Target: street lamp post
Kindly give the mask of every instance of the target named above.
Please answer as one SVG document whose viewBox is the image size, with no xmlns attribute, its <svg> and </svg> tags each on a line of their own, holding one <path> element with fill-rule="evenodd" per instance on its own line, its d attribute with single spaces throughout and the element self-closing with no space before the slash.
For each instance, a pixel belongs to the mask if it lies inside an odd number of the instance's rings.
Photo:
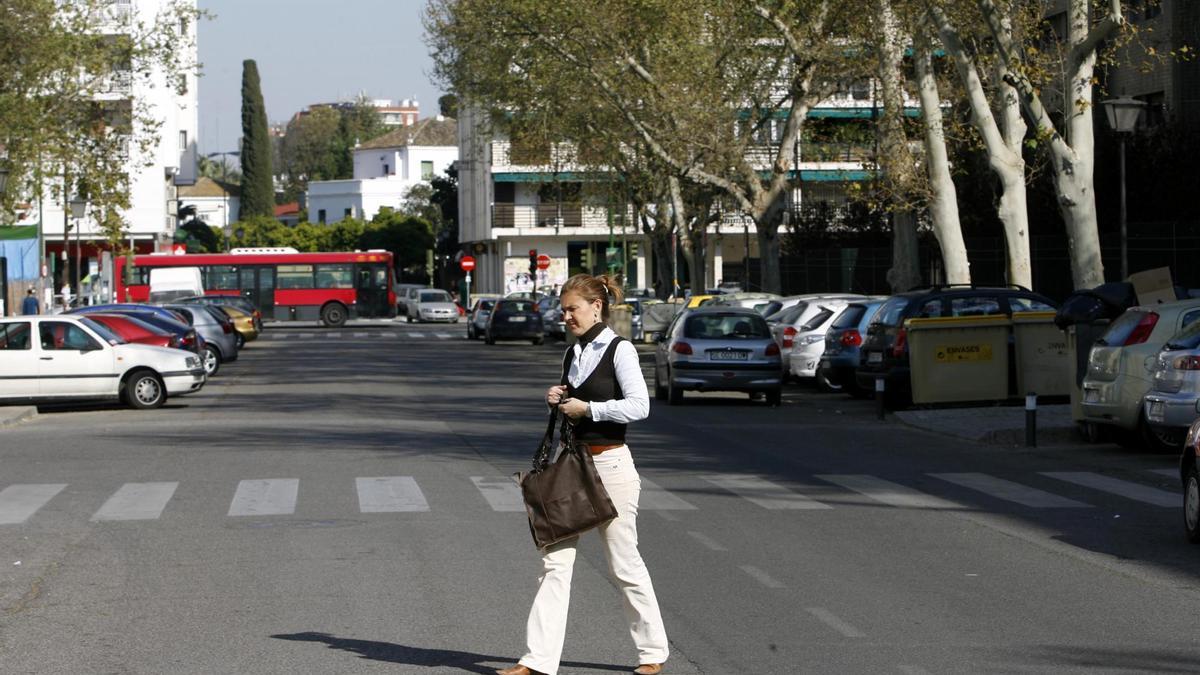
<svg viewBox="0 0 1200 675">
<path fill-rule="evenodd" d="M 1125 148 L 1127 138 L 1135 129 L 1143 109 L 1147 103 L 1125 96 L 1115 99 L 1102 101 L 1110 128 L 1117 134 L 1119 140 L 1120 204 L 1119 214 L 1120 226 L 1120 259 L 1121 279 L 1125 280 L 1129 275 L 1127 241 L 1126 171 Z"/>
<path fill-rule="evenodd" d="M 81 252 L 80 231 L 83 219 L 86 215 L 87 201 L 82 195 L 78 194 L 69 201 L 70 214 L 74 220 L 75 240 L 75 267 L 73 281 L 76 299 L 82 298 L 81 277 Z M 68 244 L 64 240 L 64 250 Z"/>
</svg>

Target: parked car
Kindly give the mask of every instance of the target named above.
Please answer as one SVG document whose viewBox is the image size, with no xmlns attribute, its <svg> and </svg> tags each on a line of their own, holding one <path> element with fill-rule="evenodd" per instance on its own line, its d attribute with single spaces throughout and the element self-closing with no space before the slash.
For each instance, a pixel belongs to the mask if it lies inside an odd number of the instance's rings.
<svg viewBox="0 0 1200 675">
<path fill-rule="evenodd" d="M 685 309 L 691 309 L 699 307 L 709 302 L 719 294 L 700 294 L 698 295 L 693 295 L 688 298 Z"/>
<path fill-rule="evenodd" d="M 254 321 L 254 328 L 261 334 L 263 327 L 261 310 L 248 297 L 233 295 L 206 295 L 183 298 L 176 301 L 177 304 L 196 304 L 232 306 L 252 316 Z"/>
<path fill-rule="evenodd" d="M 631 339 L 636 342 L 644 341 L 645 337 L 644 323 L 645 323 L 646 308 L 655 305 L 662 304 L 662 302 L 656 299 L 641 297 L 626 298 L 624 302 L 630 306 L 632 311 L 631 322 Z"/>
<path fill-rule="evenodd" d="M 84 314 L 97 312 L 128 311 L 137 311 L 153 313 L 163 317 L 177 321 L 184 319 L 179 313 L 160 305 L 133 303 L 112 303 L 110 304 L 94 305 L 79 307 L 68 312 L 68 314 Z"/>
<path fill-rule="evenodd" d="M 769 307 L 771 302 L 781 298 L 779 294 L 760 292 L 739 292 L 719 295 L 713 297 L 704 305 L 751 308 L 759 311 L 760 315 L 765 316 L 762 312 Z"/>
<path fill-rule="evenodd" d="M 796 301 L 787 307 L 765 317 L 773 337 L 781 349 L 781 357 L 785 380 L 792 376 L 790 365 L 791 354 L 794 348 L 797 335 L 803 330 L 811 335 L 815 329 L 805 325 L 815 318 L 829 318 L 822 313 L 821 307 L 835 301 L 863 300 L 865 296 L 854 294 L 832 293 L 830 294 L 808 294 L 796 297 Z M 804 377 L 815 377 L 815 365 L 811 374 Z M 826 307 L 829 312 L 837 310 Z M 838 310 L 843 305 L 837 305 Z"/>
<path fill-rule="evenodd" d="M 886 302 L 887 298 L 878 298 L 848 303 L 830 325 L 825 335 L 825 346 L 816 374 L 817 385 L 822 391 L 832 392 L 845 390 L 852 395 L 860 397 L 867 395 L 869 391 L 859 387 L 853 375 L 859 364 L 861 346 L 869 324 L 878 309 Z"/>
<path fill-rule="evenodd" d="M 808 307 L 797 319 L 798 324 L 791 327 L 794 331 L 790 350 L 782 345 L 785 374 L 794 379 L 807 380 L 815 378 L 820 361 L 825 349 L 825 336 L 834 319 L 852 300 L 844 298 L 822 298 L 808 303 Z M 785 344 L 787 332 L 785 328 Z"/>
<path fill-rule="evenodd" d="M 562 311 L 560 297 L 555 295 L 549 295 L 540 299 L 537 303 L 538 309 L 542 316 L 543 329 L 546 336 L 566 340 L 566 329 Z"/>
<path fill-rule="evenodd" d="M 1197 466 L 1197 456 L 1200 449 L 1200 418 L 1192 422 L 1187 431 L 1179 463 L 1183 494 L 1183 512 L 1186 537 L 1192 544 L 1200 544 L 1200 470 Z"/>
<path fill-rule="evenodd" d="M 776 300 L 769 301 L 765 307 L 761 308 L 760 313 L 771 322 L 773 316 L 781 314 L 785 310 L 808 298 L 813 297 L 810 295 L 795 295 L 780 298 Z"/>
<path fill-rule="evenodd" d="M 155 346 L 170 348 L 180 348 L 180 337 L 132 316 L 119 314 L 92 313 L 87 315 L 88 318 L 101 324 L 130 344 L 147 344 Z"/>
<path fill-rule="evenodd" d="M 861 350 L 861 361 L 855 373 L 857 387 L 874 392 L 876 378 L 883 378 L 890 402 L 903 403 L 911 398 L 911 389 L 907 335 L 903 322 L 913 318 L 926 318 L 1001 315 L 1011 316 L 1015 313 L 1035 311 L 1056 311 L 1055 303 L 1046 296 L 1025 289 L 1013 287 L 937 286 L 893 295 L 877 312 L 869 324 Z"/>
<path fill-rule="evenodd" d="M 1161 358 L 1160 353 L 1169 340 L 1184 328 L 1200 319 L 1200 299 L 1190 299 L 1148 306 L 1134 306 L 1112 322 L 1089 352 L 1087 375 L 1083 379 L 1081 408 L 1084 416 L 1085 436 L 1095 438 L 1100 435 L 1089 425 L 1095 425 L 1107 430 L 1118 430 L 1119 441 L 1129 438 L 1150 449 L 1161 450 L 1177 445 L 1182 439 L 1161 428 L 1151 427 L 1143 410 L 1143 399 L 1151 389 Z"/>
<path fill-rule="evenodd" d="M 685 390 L 714 391 L 738 391 L 752 394 L 764 393 L 769 405 L 779 405 L 782 397 L 782 372 L 779 347 L 772 338 L 765 319 L 751 308 L 716 306 L 687 310 L 679 314 L 665 333 L 658 336 L 655 360 L 655 396 L 673 406 L 682 402 Z"/>
<path fill-rule="evenodd" d="M 237 338 L 232 322 L 224 315 L 214 308 L 204 306 L 168 305 L 167 308 L 179 312 L 204 340 L 204 367 L 209 377 L 215 375 L 224 363 L 235 361 L 238 357 Z"/>
<path fill-rule="evenodd" d="M 504 298 L 497 301 L 488 317 L 484 332 L 486 344 L 493 345 L 497 340 L 516 339 L 529 339 L 535 346 L 544 342 L 544 330 L 542 324 L 542 318 L 533 300 Z"/>
<path fill-rule="evenodd" d="M 1188 429 L 1200 415 L 1200 321 L 1193 321 L 1168 340 L 1159 353 L 1151 387 L 1143 401 L 1145 419 L 1157 437 L 1164 440 L 1182 442 Z"/>
<path fill-rule="evenodd" d="M 224 313 L 233 323 L 238 349 L 244 348 L 246 343 L 257 339 L 260 333 L 255 325 L 253 316 L 234 306 L 221 304 L 205 305 Z"/>
<path fill-rule="evenodd" d="M 141 321 L 166 331 L 177 337 L 180 344 L 179 348 L 195 353 L 203 359 L 205 352 L 205 344 L 202 337 L 190 326 L 186 323 L 182 317 L 174 319 L 167 318 L 155 313 L 131 310 L 111 311 L 104 314 L 115 314 L 133 317 Z"/>
<path fill-rule="evenodd" d="M 459 321 L 459 313 L 458 306 L 446 290 L 426 288 L 418 291 L 414 302 L 410 303 L 406 318 L 406 322 L 448 322 L 453 323 Z"/>
<path fill-rule="evenodd" d="M 6 402 L 117 399 L 139 409 L 160 407 L 170 397 L 199 391 L 207 380 L 199 356 L 177 349 L 127 343 L 100 323 L 85 316 L 53 315 L 0 318 L 0 369 L 5 375 L 0 381 L 0 400 Z"/>
<path fill-rule="evenodd" d="M 478 339 L 486 330 L 487 318 L 499 296 L 498 294 L 472 294 L 472 307 L 468 315 L 467 335 L 470 340 Z"/>
</svg>

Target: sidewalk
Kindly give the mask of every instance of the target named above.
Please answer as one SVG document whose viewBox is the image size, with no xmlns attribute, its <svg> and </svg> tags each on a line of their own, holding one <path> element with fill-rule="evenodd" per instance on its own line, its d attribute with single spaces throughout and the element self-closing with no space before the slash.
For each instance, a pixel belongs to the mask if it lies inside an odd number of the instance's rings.
<svg viewBox="0 0 1200 675">
<path fill-rule="evenodd" d="M 35 418 L 38 414 L 36 406 L 0 406 L 0 428 L 15 425 Z"/>
<path fill-rule="evenodd" d="M 896 411 L 894 415 L 898 421 L 913 427 L 981 443 L 1009 446 L 1025 446 L 1025 411 L 1023 406 L 990 406 L 986 407 Z M 1072 419 L 1069 404 L 1039 406 L 1037 413 L 1037 445 L 1058 445 L 1082 443 Z"/>
</svg>

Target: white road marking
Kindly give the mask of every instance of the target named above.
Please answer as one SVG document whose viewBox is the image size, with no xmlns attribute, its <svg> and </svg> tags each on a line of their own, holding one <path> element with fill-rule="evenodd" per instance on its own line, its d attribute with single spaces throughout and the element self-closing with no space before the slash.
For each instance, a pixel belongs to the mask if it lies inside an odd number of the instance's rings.
<svg viewBox="0 0 1200 675">
<path fill-rule="evenodd" d="M 836 484 L 880 502 L 888 505 L 905 508 L 936 509 L 967 509 L 965 506 L 927 494 L 905 486 L 868 475 L 817 475 L 819 479 Z"/>
<path fill-rule="evenodd" d="M 695 539 L 707 548 L 713 551 L 727 551 L 728 549 L 700 532 L 690 531 L 689 530 L 688 535 Z"/>
<path fill-rule="evenodd" d="M 471 476 L 472 481 L 493 510 L 499 512 L 525 512 L 525 507 L 520 487 L 513 478 L 502 478 Z"/>
<path fill-rule="evenodd" d="M 1091 505 L 1020 484 L 981 473 L 933 473 L 928 475 L 1002 499 L 1035 508 L 1091 508 Z"/>
<path fill-rule="evenodd" d="M 343 337 L 343 333 L 339 332 L 335 333 L 326 333 L 325 336 L 328 339 L 339 339 Z"/>
<path fill-rule="evenodd" d="M 365 338 L 369 337 L 370 334 L 365 332 L 355 332 L 353 335 L 354 338 Z"/>
<path fill-rule="evenodd" d="M 436 337 L 442 339 L 450 339 L 454 337 L 453 335 L 446 333 L 435 333 Z"/>
<path fill-rule="evenodd" d="M 641 490 L 639 500 L 639 509 L 644 510 L 696 510 L 695 506 L 669 492 L 660 486 L 641 476 Z"/>
<path fill-rule="evenodd" d="M 263 480 L 241 480 L 230 506 L 228 516 L 290 515 L 295 511 L 299 483 L 299 479 L 267 479 Z"/>
<path fill-rule="evenodd" d="M 1180 470 L 1177 468 L 1171 468 L 1167 469 L 1151 469 L 1147 472 L 1177 480 L 1180 480 Z"/>
<path fill-rule="evenodd" d="M 10 486 L 0 491 L 0 525 L 7 524 L 18 524 L 24 522 L 65 488 L 68 484 L 26 484 Z"/>
<path fill-rule="evenodd" d="M 296 336 L 301 339 L 310 339 L 314 337 L 314 333 L 301 333 Z"/>
<path fill-rule="evenodd" d="M 417 512 L 429 512 L 429 506 L 424 495 L 414 478 L 410 476 L 397 476 L 395 477 L 356 477 L 356 483 L 361 513 Z"/>
<path fill-rule="evenodd" d="M 809 607 L 804 610 L 832 629 L 848 638 L 858 638 L 865 637 L 866 634 L 852 625 L 838 617 L 827 609 L 818 607 Z"/>
<path fill-rule="evenodd" d="M 777 484 L 758 477 L 733 474 L 703 476 L 704 479 L 757 505 L 769 510 L 808 510 L 831 509 L 829 505 L 816 501 L 808 497 L 792 492 Z"/>
<path fill-rule="evenodd" d="M 178 487 L 178 482 L 153 482 L 149 483 L 127 483 L 117 490 L 91 518 L 93 522 L 104 521 L 157 520 Z"/>
<path fill-rule="evenodd" d="M 1162 507 L 1179 507 L 1182 502 L 1182 497 L 1178 494 L 1128 481 L 1117 479 L 1091 472 L 1041 472 L 1043 475 L 1144 503 Z"/>
<path fill-rule="evenodd" d="M 785 588 L 785 585 L 772 577 L 762 570 L 753 566 L 744 565 L 739 567 L 745 572 L 763 585 L 768 588 L 776 589 Z"/>
<path fill-rule="evenodd" d="M 418 332 L 412 332 L 408 334 L 410 337 L 417 338 L 423 338 L 426 336 L 422 333 Z"/>
<path fill-rule="evenodd" d="M 899 665 L 898 669 L 906 675 L 933 675 L 927 670 L 917 666 L 905 665 Z"/>
</svg>

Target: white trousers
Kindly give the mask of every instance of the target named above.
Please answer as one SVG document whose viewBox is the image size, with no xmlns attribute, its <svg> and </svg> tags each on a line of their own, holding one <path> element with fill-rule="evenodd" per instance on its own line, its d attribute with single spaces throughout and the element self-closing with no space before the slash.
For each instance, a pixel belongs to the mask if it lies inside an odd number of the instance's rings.
<svg viewBox="0 0 1200 675">
<path fill-rule="evenodd" d="M 638 652 L 638 664 L 663 663 L 668 659 L 668 641 L 649 573 L 638 551 L 636 521 L 641 483 L 627 445 L 593 456 L 598 473 L 618 513 L 618 518 L 597 529 L 603 541 L 610 573 L 621 591 L 625 615 L 631 635 Z M 544 549 L 542 558 L 543 572 L 526 627 L 527 653 L 520 660 L 521 664 L 537 672 L 554 675 L 559 668 L 565 637 L 573 569 L 578 541 L 576 537 Z"/>
</svg>

